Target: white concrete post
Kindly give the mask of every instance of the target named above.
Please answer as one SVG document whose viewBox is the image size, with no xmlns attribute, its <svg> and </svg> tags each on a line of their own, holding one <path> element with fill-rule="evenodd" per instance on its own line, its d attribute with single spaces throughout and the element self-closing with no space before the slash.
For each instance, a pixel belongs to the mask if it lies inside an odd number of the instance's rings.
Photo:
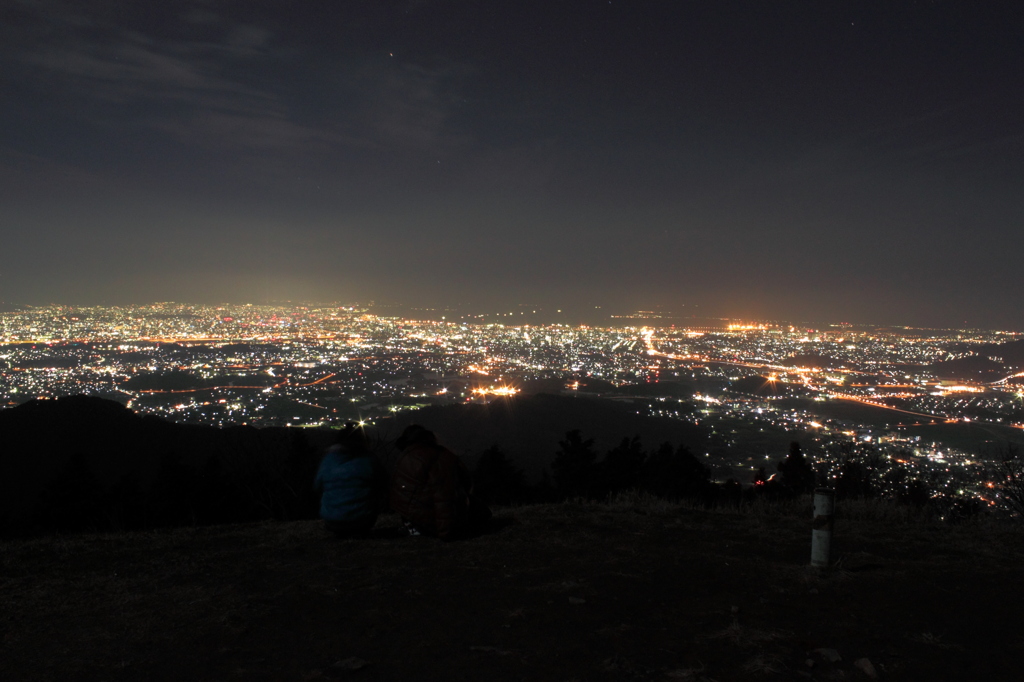
<svg viewBox="0 0 1024 682">
<path fill-rule="evenodd" d="M 826 567 L 830 565 L 830 556 L 834 509 L 835 505 L 835 495 L 834 490 L 827 488 L 818 488 L 814 490 L 813 509 L 811 565 L 815 567 Z"/>
</svg>

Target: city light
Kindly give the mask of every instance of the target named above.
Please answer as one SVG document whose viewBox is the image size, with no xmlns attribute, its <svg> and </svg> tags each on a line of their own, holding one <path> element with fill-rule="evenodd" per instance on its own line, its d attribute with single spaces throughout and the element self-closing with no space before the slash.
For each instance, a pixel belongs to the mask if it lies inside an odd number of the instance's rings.
<svg viewBox="0 0 1024 682">
<path fill-rule="evenodd" d="M 750 451 L 742 436 L 744 430 L 783 440 L 797 433 L 810 454 L 870 447 L 882 461 L 933 481 L 947 495 L 977 495 L 992 480 L 978 454 L 943 443 L 939 429 L 971 429 L 970 433 L 1016 435 L 1024 425 L 1024 368 L 1007 362 L 987 374 L 940 375 L 935 369 L 1007 339 L 998 332 L 952 330 L 904 333 L 899 330 L 816 330 L 746 322 L 696 328 L 497 324 L 466 315 L 461 323 L 379 316 L 357 306 L 193 306 L 165 303 L 146 306 L 69 308 L 54 305 L 0 314 L 0 406 L 12 407 L 30 400 L 82 394 L 113 399 L 140 413 L 193 424 L 311 427 L 346 423 L 385 424 L 407 410 L 515 397 L 534 390 L 618 401 L 639 414 L 687 422 L 708 432 L 709 444 L 701 450 L 718 477 L 749 481 L 758 463 L 775 461 L 785 452 Z M 838 404 L 866 418 L 834 416 Z"/>
<path fill-rule="evenodd" d="M 479 388 L 473 389 L 471 393 L 482 396 L 511 396 L 519 393 L 519 389 L 509 386 L 496 386 L 498 387 Z"/>
</svg>

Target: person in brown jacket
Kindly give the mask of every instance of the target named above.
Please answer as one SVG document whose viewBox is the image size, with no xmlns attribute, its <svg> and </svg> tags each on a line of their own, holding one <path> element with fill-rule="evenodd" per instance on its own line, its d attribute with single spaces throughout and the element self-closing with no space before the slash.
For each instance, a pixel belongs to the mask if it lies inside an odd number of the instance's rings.
<svg viewBox="0 0 1024 682">
<path fill-rule="evenodd" d="M 423 534 L 450 540 L 480 532 L 492 514 L 471 495 L 471 479 L 468 469 L 452 451 L 440 445 L 432 432 L 418 425 L 412 425 L 406 428 L 396 443 L 401 452 L 392 479 L 390 495 L 391 506 L 401 517 L 404 525 L 411 535 Z"/>
</svg>

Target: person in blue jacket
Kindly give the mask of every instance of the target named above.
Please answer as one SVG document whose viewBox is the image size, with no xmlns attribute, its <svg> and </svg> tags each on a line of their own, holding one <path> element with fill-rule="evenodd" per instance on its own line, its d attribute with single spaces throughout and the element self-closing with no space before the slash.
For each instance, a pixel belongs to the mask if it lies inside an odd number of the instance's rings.
<svg viewBox="0 0 1024 682">
<path fill-rule="evenodd" d="M 382 508 L 387 489 L 387 477 L 380 463 L 369 450 L 365 434 L 358 424 L 347 423 L 337 436 L 334 444 L 329 448 L 320 464 L 314 483 L 315 489 L 321 492 L 320 514 L 327 529 L 340 537 L 351 537 L 367 534 L 373 527 Z"/>
</svg>

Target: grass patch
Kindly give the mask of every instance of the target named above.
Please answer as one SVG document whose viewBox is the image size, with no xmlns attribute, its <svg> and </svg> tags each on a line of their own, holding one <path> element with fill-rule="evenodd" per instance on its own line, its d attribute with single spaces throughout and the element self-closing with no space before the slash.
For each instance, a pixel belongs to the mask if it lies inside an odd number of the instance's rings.
<svg viewBox="0 0 1024 682">
<path fill-rule="evenodd" d="M 812 679 L 858 679 L 852 662 L 867 658 L 884 679 L 948 679 L 949 670 L 988 680 L 1019 679 L 1015 659 L 1004 652 L 1020 650 L 1020 636 L 1002 625 L 1016 617 L 1024 603 L 1011 587 L 1024 580 L 1024 550 L 1018 528 L 992 519 L 953 526 L 908 515 L 883 502 L 842 503 L 836 525 L 836 566 L 825 572 L 809 568 L 810 516 L 807 500 L 707 509 L 629 492 L 600 503 L 581 501 L 498 509 L 496 531 L 468 541 L 445 544 L 429 538 L 398 537 L 398 518 L 382 516 L 371 539 L 337 541 L 316 522 L 266 523 L 135 533 L 41 538 L 0 543 L 0 678 L 16 680 L 276 680 L 280 679 L 559 680 L 734 680 L 809 674 Z M 824 660 L 816 650 L 836 650 L 842 660 Z"/>
</svg>

